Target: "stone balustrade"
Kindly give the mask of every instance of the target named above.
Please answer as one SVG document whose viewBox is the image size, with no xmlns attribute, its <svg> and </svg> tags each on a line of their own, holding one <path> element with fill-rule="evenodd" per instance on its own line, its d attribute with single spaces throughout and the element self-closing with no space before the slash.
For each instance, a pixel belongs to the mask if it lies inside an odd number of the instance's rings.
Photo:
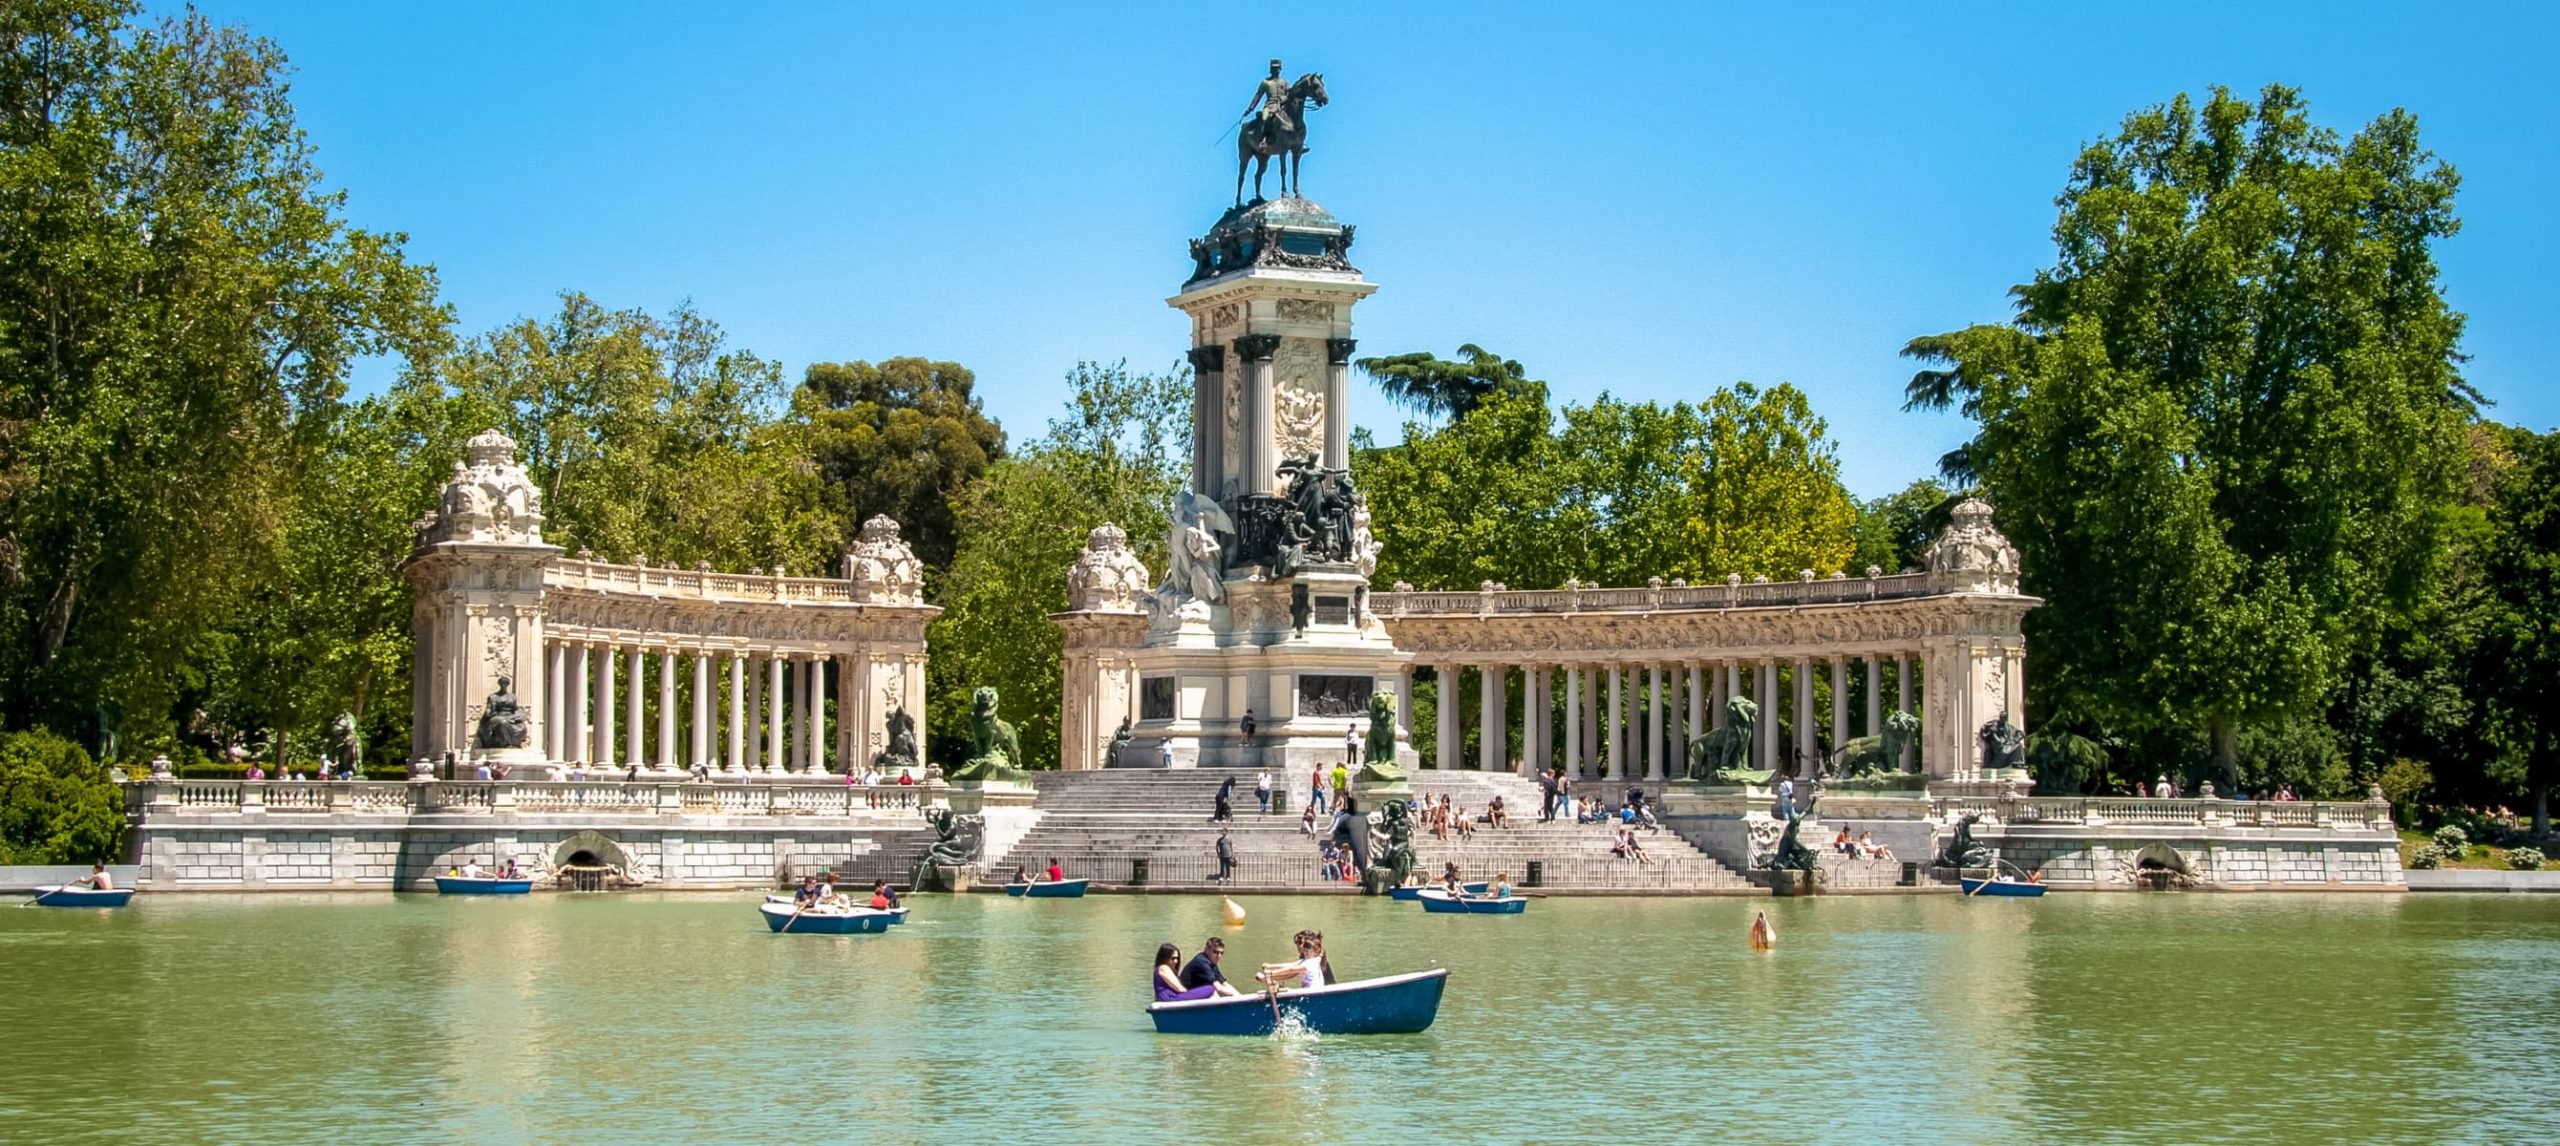
<svg viewBox="0 0 2560 1146">
<path fill-rule="evenodd" d="M 913 785 L 848 785 L 828 782 L 488 781 L 335 781 L 143 780 L 127 785 L 128 807 L 145 818 L 187 819 L 223 815 L 260 814 L 282 819 L 335 814 L 391 816 L 514 813 L 668 817 L 694 816 L 911 817 L 935 802 L 966 812 L 1008 802 L 1005 795 L 953 789 L 939 781 Z"/>
<path fill-rule="evenodd" d="M 1587 612 L 1646 612 L 1667 609 L 1755 608 L 1921 598 L 1946 591 L 1923 572 L 1853 578 L 1842 575 L 1786 581 L 1738 581 L 1692 585 L 1677 581 L 1634 587 L 1569 586 L 1561 589 L 1521 590 L 1493 587 L 1472 591 L 1415 591 L 1401 588 L 1372 596 L 1372 608 L 1381 617 L 1536 615 Z"/>
<path fill-rule="evenodd" d="M 656 597 L 672 601 L 858 604 L 855 583 L 846 579 L 651 567 L 563 557 L 552 562 L 543 572 L 546 588 L 601 591 Z"/>
</svg>

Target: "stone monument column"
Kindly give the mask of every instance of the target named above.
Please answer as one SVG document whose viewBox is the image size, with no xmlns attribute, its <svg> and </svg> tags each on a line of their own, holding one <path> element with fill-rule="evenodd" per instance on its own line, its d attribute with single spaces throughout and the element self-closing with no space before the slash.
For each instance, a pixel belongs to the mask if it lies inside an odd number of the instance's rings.
<svg viewBox="0 0 2560 1146">
<path fill-rule="evenodd" d="M 1565 705 L 1565 753 L 1561 768 L 1568 775 L 1579 775 L 1583 758 L 1582 747 L 1582 695 L 1584 691 L 1583 672 L 1581 665 L 1567 665 L 1566 672 Z"/>
<path fill-rule="evenodd" d="M 1881 735 L 1883 730 L 1882 713 L 1883 679 L 1881 675 L 1881 661 L 1877 655 L 1870 653 L 1865 656 L 1862 678 L 1865 684 L 1865 726 L 1864 735 L 1872 736 Z"/>
<path fill-rule="evenodd" d="M 716 767 L 713 752 L 714 739 L 713 712 L 712 658 L 707 650 L 697 648 L 690 656 L 693 668 L 692 701 L 692 724 L 689 766 L 706 770 Z"/>
<path fill-rule="evenodd" d="M 658 687 L 659 708 L 657 725 L 656 766 L 659 771 L 675 771 L 677 766 L 676 742 L 678 738 L 677 704 L 678 700 L 676 654 L 672 647 L 662 647 L 659 654 Z"/>
<path fill-rule="evenodd" d="M 403 566 L 412 588 L 414 637 L 421 682 L 413 693 L 412 739 L 422 759 L 450 752 L 472 754 L 536 779 L 545 774 L 552 734 L 545 701 L 551 687 L 547 658 L 544 572 L 562 550 L 543 541 L 541 495 L 514 458 L 514 441 L 491 429 L 472 438 L 439 495 L 437 508 L 415 523 L 413 551 Z M 483 731 L 510 743 L 480 744 Z"/>
<path fill-rule="evenodd" d="M 626 727 L 627 747 L 624 759 L 625 766 L 645 767 L 647 762 L 645 751 L 646 650 L 635 643 L 628 651 L 628 678 L 626 684 L 628 719 Z"/>
<path fill-rule="evenodd" d="M 1433 767 L 1442 770 L 1454 770 L 1459 766 L 1460 738 L 1458 730 L 1460 687 L 1460 666 L 1445 663 L 1435 667 L 1435 710 L 1436 734 Z"/>
<path fill-rule="evenodd" d="M 1069 609 L 1049 617 L 1064 630 L 1064 673 L 1061 685 L 1061 769 L 1074 770 L 1111 767 L 1110 746 L 1124 721 L 1135 726 L 1138 682 L 1132 657 L 1146 635 L 1149 574 L 1127 543 L 1125 530 L 1106 522 L 1089 531 L 1086 546 L 1068 572 Z M 1129 760 L 1129 765 L 1154 764 L 1155 760 Z M 1207 440 L 1195 434 L 1195 445 Z"/>
<path fill-rule="evenodd" d="M 577 643 L 569 663 L 568 683 L 564 693 L 565 713 L 562 760 L 584 764 L 590 759 L 591 747 L 589 733 L 591 651 L 585 643 Z"/>
<path fill-rule="evenodd" d="M 1194 346 L 1187 353 L 1194 372 L 1193 426 L 1201 428 L 1193 434 L 1190 489 L 1208 494 L 1214 499 L 1226 496 L 1226 461 L 1222 455 L 1223 435 L 1207 430 L 1221 424 L 1224 416 L 1225 372 L 1225 347 L 1215 344 Z"/>
<path fill-rule="evenodd" d="M 765 692 L 768 708 L 766 755 L 763 764 L 763 771 L 768 774 L 786 773 L 788 769 L 785 741 L 785 704 L 787 692 L 787 656 L 778 650 L 767 654 L 768 671 Z"/>
<path fill-rule="evenodd" d="M 1349 365 L 1357 340 L 1347 337 L 1333 337 L 1326 340 L 1328 366 L 1324 408 L 1325 430 L 1323 464 L 1331 468 L 1347 469 L 1350 465 L 1349 441 L 1350 423 L 1348 413 Z"/>
<path fill-rule="evenodd" d="M 1779 711 L 1777 687 L 1777 665 L 1774 658 L 1755 658 L 1756 665 L 1758 718 L 1754 728 L 1754 747 L 1758 770 L 1775 771 L 1779 768 L 1778 757 Z"/>
<path fill-rule="evenodd" d="M 1241 488 L 1245 493 L 1265 494 L 1274 492 L 1277 481 L 1273 434 L 1274 355 L 1281 341 L 1278 334 L 1263 333 L 1238 336 L 1234 344 L 1238 357 L 1244 362 L 1247 381 L 1243 423 L 1243 471 Z"/>
</svg>

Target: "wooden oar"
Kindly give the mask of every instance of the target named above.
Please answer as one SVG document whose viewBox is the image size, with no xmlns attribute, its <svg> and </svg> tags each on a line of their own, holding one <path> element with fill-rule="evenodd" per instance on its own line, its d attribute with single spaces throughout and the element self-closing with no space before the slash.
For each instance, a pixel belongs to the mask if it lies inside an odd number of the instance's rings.
<svg viewBox="0 0 2560 1146">
<path fill-rule="evenodd" d="M 28 907 L 40 905 L 45 897 L 60 891 L 70 890 L 71 885 L 67 884 L 60 887 L 37 891 L 32 899 L 19 905 L 21 907 Z"/>
</svg>

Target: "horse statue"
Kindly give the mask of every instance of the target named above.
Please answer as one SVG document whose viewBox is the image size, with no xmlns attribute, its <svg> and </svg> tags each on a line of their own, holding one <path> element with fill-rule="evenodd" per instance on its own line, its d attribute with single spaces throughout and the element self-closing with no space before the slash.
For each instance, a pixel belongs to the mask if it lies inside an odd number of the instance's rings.
<svg viewBox="0 0 2560 1146">
<path fill-rule="evenodd" d="M 1980 818 L 1978 814 L 1968 813 L 1957 819 L 1953 832 L 1942 846 L 1937 859 L 1938 866 L 1966 869 L 1988 868 L 1992 866 L 1994 856 L 1990 846 L 1976 839 L 1971 828 Z"/>
<path fill-rule="evenodd" d="M 1321 108 L 1329 102 L 1321 73 L 1310 72 L 1290 84 L 1277 102 L 1277 115 L 1268 108 L 1246 121 L 1238 132 L 1238 166 L 1235 197 L 1238 205 L 1244 204 L 1243 191 L 1246 164 L 1252 160 L 1256 202 L 1262 200 L 1262 182 L 1272 157 L 1281 159 L 1280 197 L 1286 198 L 1303 193 L 1300 178 L 1303 154 L 1307 151 L 1304 112 L 1309 104 Z"/>
<path fill-rule="evenodd" d="M 1736 695 L 1727 700 L 1725 724 L 1692 742 L 1689 753 L 1689 779 L 1711 782 L 1720 771 L 1748 769 L 1758 710 L 1756 704 L 1744 696 Z"/>
<path fill-rule="evenodd" d="M 1881 734 L 1851 739 L 1834 753 L 1826 764 L 1825 771 L 1850 779 L 1873 774 L 1898 771 L 1904 749 L 1916 738 L 1920 725 L 1919 717 L 1911 713 L 1897 710 L 1886 716 Z"/>
</svg>

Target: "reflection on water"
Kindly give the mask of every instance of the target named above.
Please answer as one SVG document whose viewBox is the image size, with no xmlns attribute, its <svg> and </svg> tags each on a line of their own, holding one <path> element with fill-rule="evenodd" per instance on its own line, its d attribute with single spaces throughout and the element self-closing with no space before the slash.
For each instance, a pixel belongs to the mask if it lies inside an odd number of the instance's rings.
<svg viewBox="0 0 2560 1146">
<path fill-rule="evenodd" d="M 2032 1141 L 2327 1141 L 2471 1137 L 2560 1141 L 2560 1082 L 2539 1066 L 2560 987 L 2560 897 L 2054 896 L 2041 901 L 1964 902 L 1950 896 L 1766 900 L 1542 899 L 1522 918 L 1426 915 L 1409 904 L 1338 898 L 1251 899 L 1249 927 L 1225 928 L 1213 897 L 917 898 L 912 922 L 877 936 L 774 936 L 748 896 L 161 896 L 122 912 L 0 911 L 0 1121 L 11 1139 L 402 1141 L 786 1140 L 871 1137 L 894 1141 L 1346 1140 L 1407 1131 L 1456 1140 Z M 1154 945 L 1226 937 L 1228 973 L 1243 981 L 1303 926 L 1324 930 L 1337 973 L 1350 979 L 1446 964 L 1453 972 L 1438 1025 L 1424 1035 L 1323 1038 L 1290 1029 L 1264 1040 L 1156 1036 L 1141 1012 Z M 1780 926 L 1775 953 L 1748 952 L 1744 930 L 1759 909 Z M 118 1081 L 119 1102 L 86 1101 L 99 1079 Z"/>
</svg>

